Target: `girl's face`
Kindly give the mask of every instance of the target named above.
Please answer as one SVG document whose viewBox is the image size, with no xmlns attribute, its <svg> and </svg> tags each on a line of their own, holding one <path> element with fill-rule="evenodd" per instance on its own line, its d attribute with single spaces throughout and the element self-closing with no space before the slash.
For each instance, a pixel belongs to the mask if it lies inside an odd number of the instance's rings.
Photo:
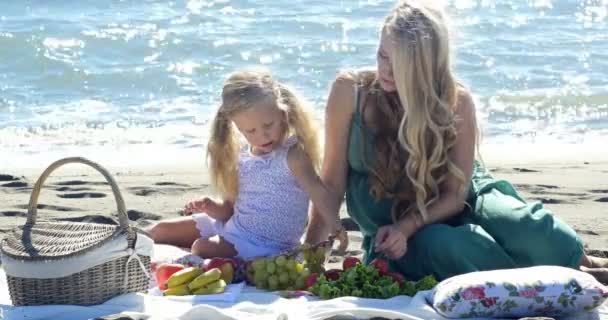
<svg viewBox="0 0 608 320">
<path fill-rule="evenodd" d="M 231 119 L 235 124 L 240 132 L 244 135 L 254 154 L 265 154 L 270 152 L 282 143 L 286 132 L 286 124 L 285 113 L 276 106 L 276 102 L 265 100 L 244 111 L 236 113 Z"/>
<path fill-rule="evenodd" d="M 393 92 L 397 90 L 393 74 L 391 59 L 392 57 L 390 56 L 393 51 L 394 44 L 392 39 L 383 30 L 380 40 L 377 56 L 378 79 L 383 90 L 389 92 Z"/>
</svg>

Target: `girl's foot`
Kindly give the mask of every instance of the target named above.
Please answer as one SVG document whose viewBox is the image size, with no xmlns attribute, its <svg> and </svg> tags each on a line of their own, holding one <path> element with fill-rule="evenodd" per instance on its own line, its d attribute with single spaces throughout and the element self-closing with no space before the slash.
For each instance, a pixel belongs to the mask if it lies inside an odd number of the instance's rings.
<svg viewBox="0 0 608 320">
<path fill-rule="evenodd" d="M 592 256 L 587 256 L 588 261 L 589 259 L 590 264 L 590 268 L 608 268 L 608 258 L 604 258 Z"/>
<path fill-rule="evenodd" d="M 593 276 L 600 282 L 604 284 L 608 284 L 608 268 L 589 268 L 582 266 L 581 265 L 580 270 Z"/>
</svg>

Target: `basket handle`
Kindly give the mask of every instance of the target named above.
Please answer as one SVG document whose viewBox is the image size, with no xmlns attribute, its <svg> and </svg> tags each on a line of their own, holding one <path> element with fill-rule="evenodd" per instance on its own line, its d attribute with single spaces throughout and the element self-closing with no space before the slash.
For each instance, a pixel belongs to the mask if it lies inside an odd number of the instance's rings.
<svg viewBox="0 0 608 320">
<path fill-rule="evenodd" d="M 43 184 L 50 174 L 56 169 L 68 163 L 79 163 L 87 165 L 95 169 L 102 174 L 110 185 L 117 204 L 117 212 L 119 224 L 121 228 L 128 232 L 130 231 L 130 227 L 123 197 L 115 181 L 107 170 L 98 164 L 85 158 L 79 157 L 69 157 L 67 158 L 61 159 L 53 163 L 46 169 L 44 171 L 38 179 L 31 194 L 28 207 L 28 214 L 26 224 L 32 225 L 36 223 L 37 215 L 37 208 L 38 200 Z"/>
</svg>

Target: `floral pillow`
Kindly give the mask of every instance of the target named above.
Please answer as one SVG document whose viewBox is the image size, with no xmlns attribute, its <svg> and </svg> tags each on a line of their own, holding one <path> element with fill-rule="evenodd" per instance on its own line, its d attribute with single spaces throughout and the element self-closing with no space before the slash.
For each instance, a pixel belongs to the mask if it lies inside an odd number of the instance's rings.
<svg viewBox="0 0 608 320">
<path fill-rule="evenodd" d="M 574 269 L 554 266 L 540 266 L 527 268 L 476 272 L 456 276 L 445 280 L 438 284 L 432 292 L 432 305 L 439 314 L 449 318 L 494 317 L 525 317 L 542 316 L 559 317 L 593 309 L 601 305 L 608 297 L 608 288 L 597 281 L 593 276 Z"/>
</svg>

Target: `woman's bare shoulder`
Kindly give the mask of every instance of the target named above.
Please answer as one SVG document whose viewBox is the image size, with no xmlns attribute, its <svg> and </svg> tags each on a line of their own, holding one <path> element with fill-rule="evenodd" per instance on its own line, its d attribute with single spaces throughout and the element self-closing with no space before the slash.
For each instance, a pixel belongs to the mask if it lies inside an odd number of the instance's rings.
<svg viewBox="0 0 608 320">
<path fill-rule="evenodd" d="M 347 100 L 347 102 L 351 102 L 350 106 L 353 106 L 354 100 L 354 95 L 360 90 L 365 90 L 372 83 L 375 78 L 375 70 L 368 68 L 344 70 L 338 73 L 332 86 L 332 94 L 336 94 L 343 99 L 339 100 Z"/>
<path fill-rule="evenodd" d="M 457 87 L 456 103 L 454 110 L 455 113 L 461 115 L 468 115 L 475 114 L 475 106 L 473 98 L 470 90 L 466 87 L 460 84 Z"/>
</svg>

